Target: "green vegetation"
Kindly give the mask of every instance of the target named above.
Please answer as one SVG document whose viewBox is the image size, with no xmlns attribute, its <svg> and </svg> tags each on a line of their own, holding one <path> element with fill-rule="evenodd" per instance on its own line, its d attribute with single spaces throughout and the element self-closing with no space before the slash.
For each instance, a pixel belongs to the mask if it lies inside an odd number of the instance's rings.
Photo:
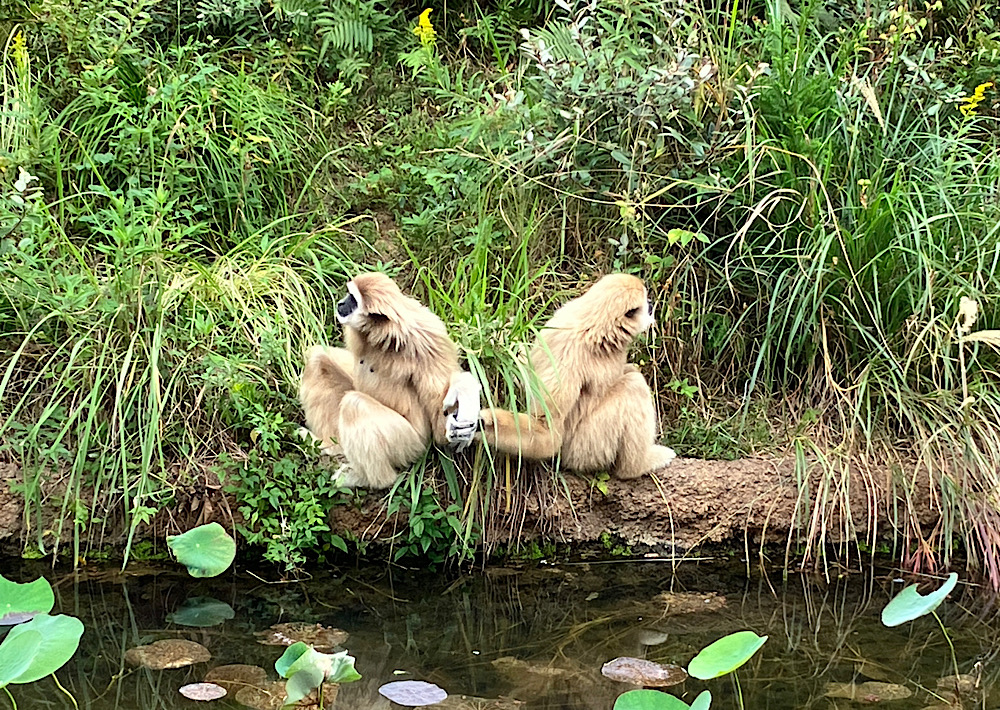
<svg viewBox="0 0 1000 710">
<path fill-rule="evenodd" d="M 684 454 L 729 457 L 768 450 L 795 452 L 803 488 L 799 520 L 808 556 L 824 554 L 824 522 L 855 535 L 844 501 L 850 490 L 873 485 L 873 470 L 894 471 L 896 548 L 907 565 L 947 564 L 956 549 L 1000 585 L 996 460 L 1000 459 L 1000 389 L 997 384 L 995 295 L 1000 291 L 1000 179 L 997 76 L 1000 16 L 994 5 L 973 0 L 938 2 L 696 4 L 611 0 L 550 5 L 532 0 L 450 3 L 417 20 L 422 8 L 381 0 L 203 0 L 183 6 L 158 0 L 18 0 L 0 18 L 3 88 L 0 110 L 0 460 L 19 464 L 29 532 L 25 553 L 53 553 L 71 543 L 76 559 L 112 539 L 129 551 L 137 531 L 161 524 L 179 496 L 218 489 L 219 476 L 239 500 L 239 532 L 287 568 L 346 543 L 329 529 L 329 510 L 351 499 L 327 484 L 329 473 L 297 438 L 296 379 L 305 347 L 338 338 L 330 308 L 351 273 L 384 269 L 447 321 L 468 362 L 500 404 L 523 404 L 526 377 L 517 354 L 552 307 L 608 269 L 641 274 L 658 304 L 660 328 L 636 357 L 658 393 L 668 437 Z M 530 484 L 563 490 L 560 473 L 520 472 L 481 453 L 454 461 L 433 452 L 398 485 L 389 505 L 412 518 L 394 553 L 462 557 L 513 523 Z M 912 506 L 928 487 L 942 524 L 921 529 Z"/>
</svg>

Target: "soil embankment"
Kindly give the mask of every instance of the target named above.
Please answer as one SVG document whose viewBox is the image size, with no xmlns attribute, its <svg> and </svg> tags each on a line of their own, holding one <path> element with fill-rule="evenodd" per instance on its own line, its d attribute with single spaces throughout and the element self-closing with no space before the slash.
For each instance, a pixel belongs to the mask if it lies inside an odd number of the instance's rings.
<svg viewBox="0 0 1000 710">
<path fill-rule="evenodd" d="M 916 512 L 920 525 L 932 525 L 937 518 L 924 486 L 907 486 L 922 491 L 900 505 L 899 492 L 888 469 L 874 470 L 853 469 L 822 473 L 817 466 L 811 467 L 808 488 L 799 488 L 793 459 L 760 459 L 725 461 L 679 459 L 658 475 L 631 481 L 608 480 L 602 486 L 573 475 L 565 475 L 565 488 L 552 485 L 546 473 L 535 473 L 537 481 L 519 480 L 509 494 L 501 489 L 494 493 L 492 526 L 485 536 L 489 542 L 498 543 L 542 538 L 562 543 L 585 544 L 610 539 L 655 552 L 690 551 L 705 543 L 726 544 L 751 550 L 763 543 L 838 542 L 853 540 L 871 543 L 879 535 L 891 532 L 894 505 L 901 515 L 906 508 Z M 369 494 L 359 506 L 339 506 L 333 510 L 332 529 L 369 542 L 388 541 L 407 525 L 403 515 L 386 516 L 386 496 Z M 18 482 L 17 466 L 0 465 L 0 547 L 14 553 L 23 533 L 23 504 L 11 485 Z M 211 505 L 206 500 L 196 523 L 207 522 L 204 508 L 214 511 L 207 517 L 231 524 L 228 512 L 237 508 L 223 500 Z M 139 533 L 151 538 L 172 532 L 171 525 L 155 525 Z M 184 527 L 183 516 L 177 511 L 167 517 L 174 527 Z M 177 496 L 185 509 L 191 507 L 192 496 Z M 216 487 L 213 496 L 222 495 Z"/>
</svg>

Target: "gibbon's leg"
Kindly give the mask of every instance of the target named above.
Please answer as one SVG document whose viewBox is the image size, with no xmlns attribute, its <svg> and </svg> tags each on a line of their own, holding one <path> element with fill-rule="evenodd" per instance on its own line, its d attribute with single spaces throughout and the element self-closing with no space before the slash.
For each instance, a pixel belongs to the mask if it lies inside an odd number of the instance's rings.
<svg viewBox="0 0 1000 710">
<path fill-rule="evenodd" d="M 555 458 L 562 444 L 562 421 L 547 421 L 545 417 L 494 409 L 481 409 L 480 420 L 482 427 L 481 438 L 489 446 L 507 455 L 518 455 L 525 459 L 540 460 Z"/>
<path fill-rule="evenodd" d="M 308 429 L 320 443 L 323 453 L 336 454 L 338 448 L 334 442 L 340 438 L 338 430 L 341 401 L 345 394 L 353 388 L 354 356 L 348 350 L 315 345 L 308 353 L 299 392 L 299 398 L 303 408 Z"/>
<path fill-rule="evenodd" d="M 339 476 L 343 485 L 376 488 L 389 488 L 397 478 L 397 469 L 409 465 L 419 457 L 427 447 L 426 437 L 420 434 L 405 417 L 366 394 L 356 391 L 351 391 L 342 396 L 339 419 L 340 442 L 351 469 Z"/>
<path fill-rule="evenodd" d="M 610 468 L 616 477 L 623 479 L 636 478 L 667 466 L 676 456 L 671 449 L 656 444 L 656 417 L 650 389 L 639 371 L 627 371 L 609 391 L 608 395 L 567 434 L 561 457 L 562 464 L 573 470 L 590 471 Z"/>
</svg>

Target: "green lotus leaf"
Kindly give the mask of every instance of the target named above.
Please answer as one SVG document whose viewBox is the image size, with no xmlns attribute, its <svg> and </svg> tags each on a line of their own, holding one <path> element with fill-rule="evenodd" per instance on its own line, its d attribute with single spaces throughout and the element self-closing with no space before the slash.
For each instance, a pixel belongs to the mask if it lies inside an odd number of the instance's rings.
<svg viewBox="0 0 1000 710">
<path fill-rule="evenodd" d="M 731 672 L 740 667 L 756 653 L 767 640 L 767 636 L 761 637 L 751 631 L 741 631 L 725 636 L 701 650 L 690 663 L 688 667 L 688 672 L 691 676 L 704 680 L 715 678 Z"/>
<path fill-rule="evenodd" d="M 883 624 L 888 627 L 893 627 L 918 618 L 935 610 L 945 598 L 957 585 L 958 577 L 957 573 L 951 573 L 945 582 L 937 590 L 926 595 L 922 595 L 917 592 L 918 585 L 914 584 L 905 588 L 892 599 L 883 610 L 881 617 Z"/>
<path fill-rule="evenodd" d="M 182 625 L 196 627 L 208 627 L 224 623 L 226 621 L 234 618 L 235 612 L 229 604 L 209 597 L 193 597 L 184 601 L 180 608 L 166 617 L 168 621 Z"/>
<path fill-rule="evenodd" d="M 697 696 L 691 706 L 691 710 L 710 710 L 712 698 L 710 691 L 706 690 Z"/>
<path fill-rule="evenodd" d="M 50 584 L 45 578 L 41 577 L 29 583 L 18 583 L 8 580 L 0 574 L 0 625 L 11 625 L 25 622 L 37 614 L 47 614 L 54 607 L 54 595 Z"/>
<path fill-rule="evenodd" d="M 41 634 L 36 631 L 30 630 L 11 639 L 5 639 L 0 645 L 0 689 L 12 682 L 26 671 L 32 662 L 41 644 L 42 638 Z"/>
<path fill-rule="evenodd" d="M 39 614 L 30 621 L 12 628 L 0 648 L 14 642 L 23 635 L 36 633 L 41 636 L 41 640 L 27 667 L 15 677 L 10 680 L 11 683 L 29 683 L 53 673 L 64 665 L 77 650 L 84 628 L 83 623 L 77 618 L 64 615 L 51 616 Z"/>
<path fill-rule="evenodd" d="M 658 690 L 643 689 L 628 691 L 619 696 L 614 703 L 613 710 L 689 710 L 689 706 L 677 697 Z"/>
<path fill-rule="evenodd" d="M 192 529 L 180 535 L 167 537 L 167 543 L 177 560 L 187 568 L 192 577 L 214 577 L 225 571 L 235 559 L 236 545 L 235 541 L 220 524 L 212 522 Z"/>
</svg>

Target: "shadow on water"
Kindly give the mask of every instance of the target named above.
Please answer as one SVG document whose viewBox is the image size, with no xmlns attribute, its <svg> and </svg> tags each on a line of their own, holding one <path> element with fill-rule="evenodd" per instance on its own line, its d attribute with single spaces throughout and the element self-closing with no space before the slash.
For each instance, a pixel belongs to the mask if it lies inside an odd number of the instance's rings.
<svg viewBox="0 0 1000 710">
<path fill-rule="evenodd" d="M 173 568 L 120 573 L 110 570 L 65 574 L 8 560 L 2 565 L 6 575 L 25 581 L 44 574 L 56 587 L 56 612 L 76 615 L 87 625 L 78 654 L 57 675 L 82 708 L 97 710 L 211 707 L 181 697 L 178 687 L 202 680 L 209 667 L 237 663 L 259 665 L 274 679 L 274 662 L 284 649 L 260 644 L 254 634 L 280 622 L 316 622 L 348 631 L 347 647 L 364 679 L 340 688 L 335 707 L 362 710 L 391 707 L 377 692 L 380 684 L 409 677 L 434 682 L 453 694 L 512 700 L 501 704 L 470 703 L 461 707 L 610 710 L 617 695 L 629 688 L 601 677 L 600 665 L 617 656 L 635 656 L 685 666 L 700 648 L 728 633 L 748 628 L 771 639 L 738 674 L 746 708 L 848 708 L 879 699 L 863 695 L 854 701 L 826 696 L 833 685 L 876 680 L 905 686 L 913 695 L 887 704 L 901 710 L 944 706 L 938 680 L 956 673 L 947 641 L 931 616 L 890 630 L 880 623 L 879 612 L 901 585 L 885 575 L 855 574 L 828 584 L 802 576 L 749 579 L 725 566 L 687 563 L 675 569 L 659 563 L 578 564 L 526 569 L 497 568 L 457 575 L 372 567 L 343 571 L 321 571 L 306 581 L 274 585 L 242 572 L 196 581 Z M 996 708 L 1000 621 L 974 590 L 959 588 L 938 611 L 954 642 L 959 671 L 979 686 L 965 697 L 965 708 Z M 189 639 L 209 648 L 211 662 L 163 672 L 133 667 L 124 661 L 127 649 L 167 637 Z M 166 621 L 191 597 L 211 597 L 232 606 L 234 617 L 216 626 L 195 629 Z M 20 708 L 73 708 L 73 703 L 49 679 L 10 688 Z M 670 690 L 690 701 L 707 686 L 715 697 L 713 708 L 739 708 L 732 677 L 706 682 L 690 679 Z M 214 707 L 242 707 L 233 700 L 215 701 Z"/>
</svg>

